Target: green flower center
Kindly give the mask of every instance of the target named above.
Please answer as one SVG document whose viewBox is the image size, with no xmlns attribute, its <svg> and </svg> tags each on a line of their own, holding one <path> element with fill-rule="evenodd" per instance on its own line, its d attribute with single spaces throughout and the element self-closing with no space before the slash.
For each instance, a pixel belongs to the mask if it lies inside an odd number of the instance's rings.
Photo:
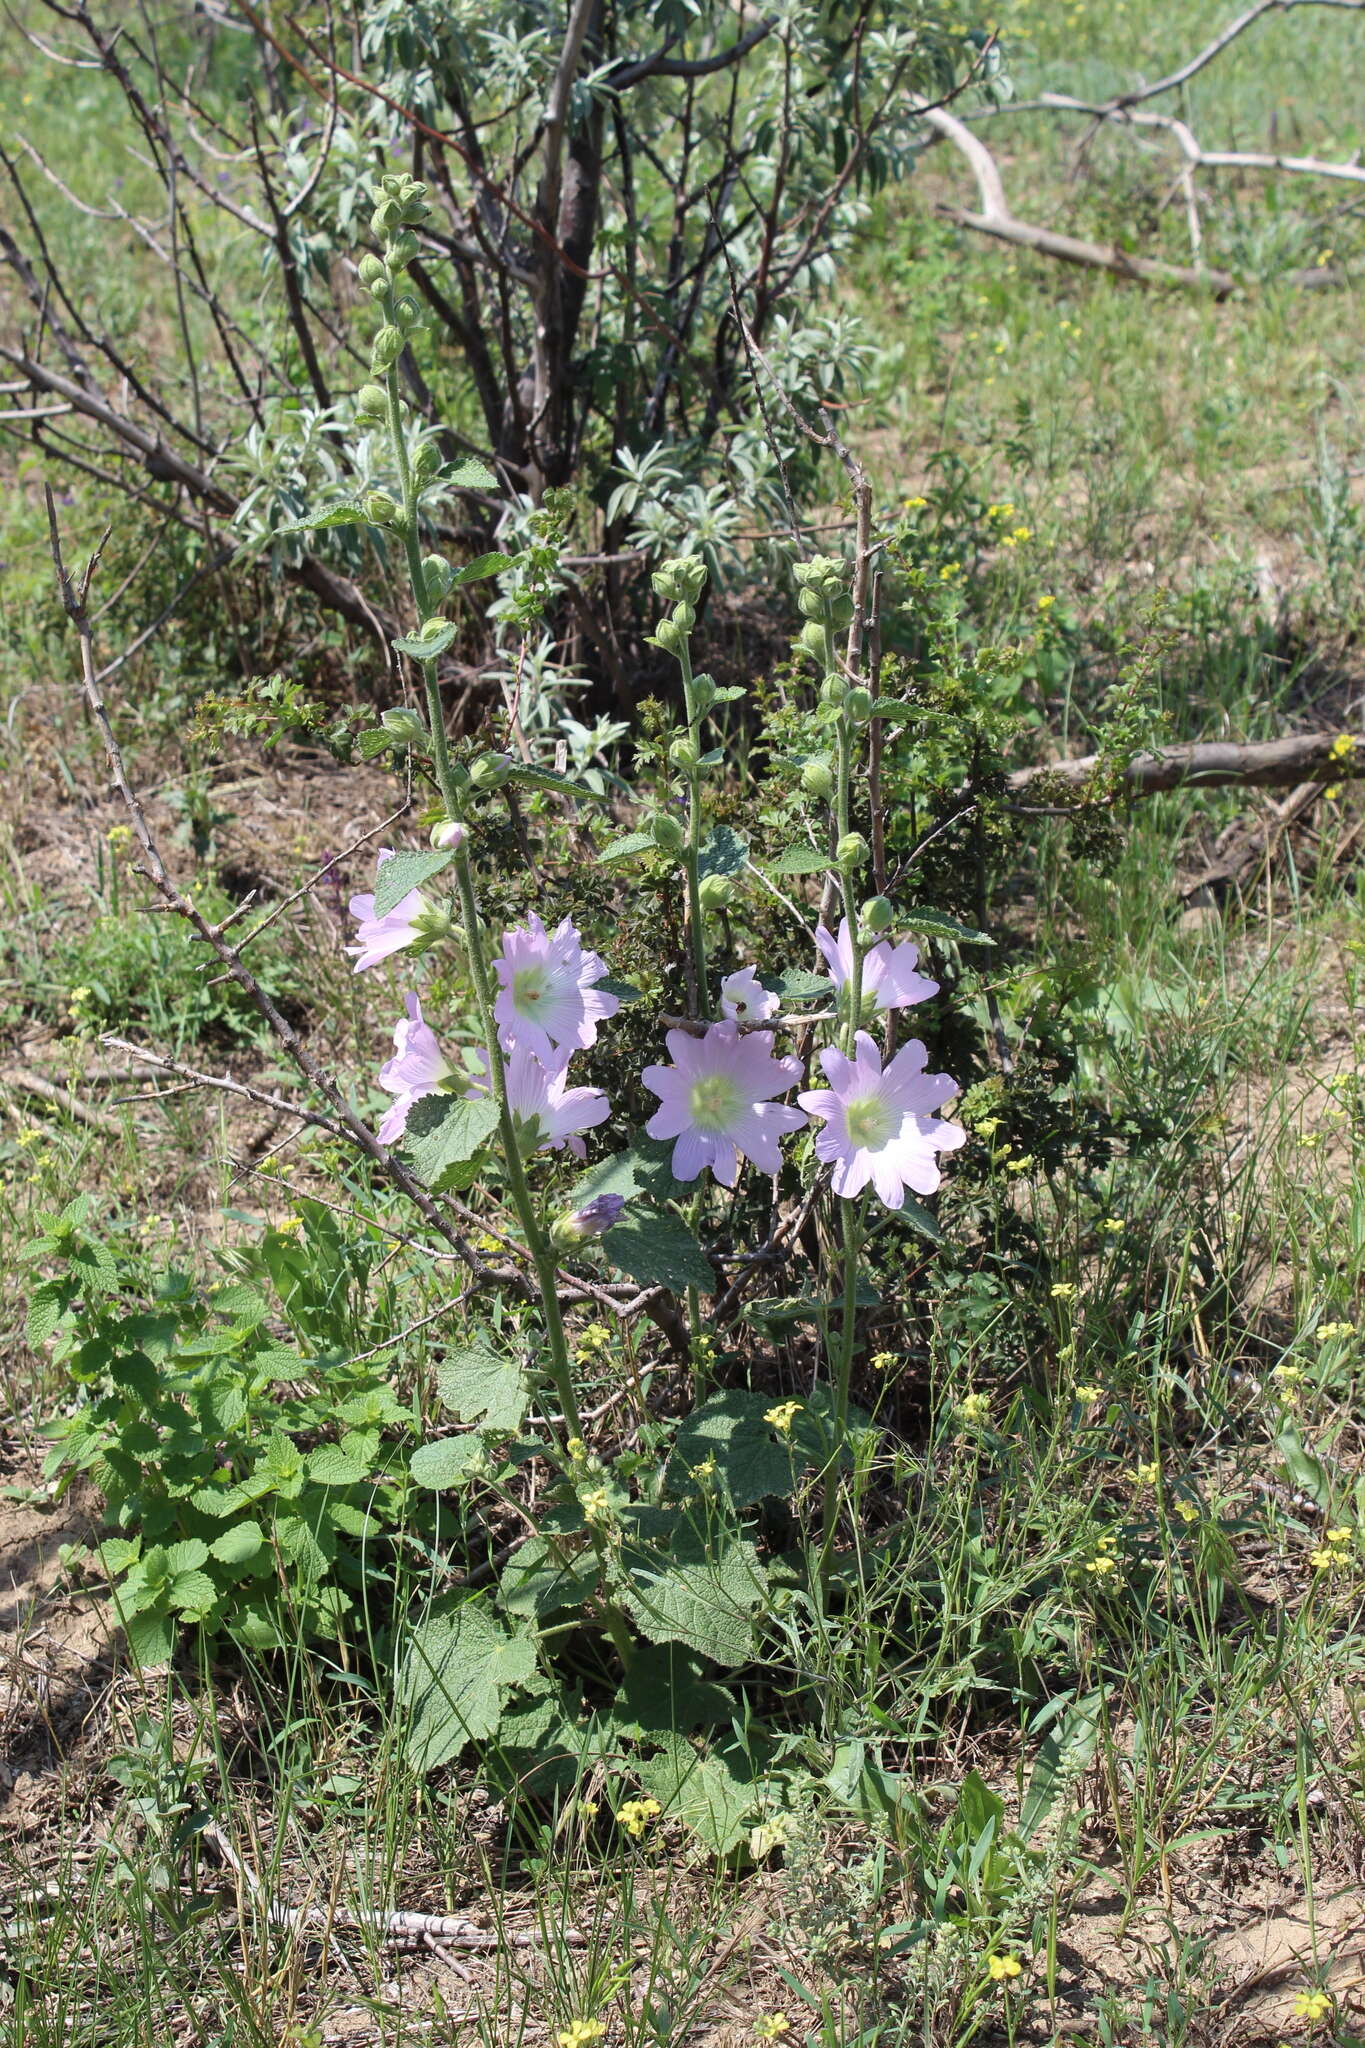
<svg viewBox="0 0 1365 2048">
<path fill-rule="evenodd" d="M 743 1108 L 743 1094 L 733 1079 L 723 1074 L 714 1074 L 695 1080 L 689 1092 L 688 1105 L 691 1121 L 700 1130 L 716 1133 L 726 1131 Z"/>
<path fill-rule="evenodd" d="M 852 1099 L 845 1107 L 846 1126 L 851 1143 L 860 1150 L 879 1151 L 894 1134 L 899 1120 L 893 1108 L 877 1092 Z"/>
<path fill-rule="evenodd" d="M 511 991 L 514 1005 L 520 1011 L 533 1010 L 542 1001 L 546 993 L 546 981 L 543 966 L 534 965 L 514 972 Z"/>
</svg>

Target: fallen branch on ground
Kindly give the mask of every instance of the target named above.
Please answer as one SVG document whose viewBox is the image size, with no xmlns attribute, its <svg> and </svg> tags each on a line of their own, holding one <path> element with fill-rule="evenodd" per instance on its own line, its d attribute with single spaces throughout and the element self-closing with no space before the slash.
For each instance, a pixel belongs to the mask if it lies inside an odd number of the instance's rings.
<svg viewBox="0 0 1365 2048">
<path fill-rule="evenodd" d="M 1255 786 L 1293 786 L 1309 781 L 1327 784 L 1365 777 L 1365 736 L 1353 737 L 1350 749 L 1338 754 L 1343 734 L 1331 732 L 1292 736 L 1272 741 L 1241 743 L 1226 741 L 1177 744 L 1135 756 L 1117 771 L 1112 800 L 1143 797 L 1182 787 Z M 1039 764 L 1014 771 L 1008 779 L 1011 791 L 1024 792 L 1044 778 L 1076 789 L 1109 772 L 1112 763 L 1099 753 L 1073 759 Z"/>
</svg>

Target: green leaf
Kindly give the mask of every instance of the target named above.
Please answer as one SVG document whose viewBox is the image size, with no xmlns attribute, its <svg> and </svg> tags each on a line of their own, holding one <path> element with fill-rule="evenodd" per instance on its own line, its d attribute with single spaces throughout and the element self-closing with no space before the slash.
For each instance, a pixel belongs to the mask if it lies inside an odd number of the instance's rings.
<svg viewBox="0 0 1365 2048">
<path fill-rule="evenodd" d="M 793 969 L 773 978 L 760 977 L 762 985 L 779 994 L 784 1003 L 799 1002 L 830 998 L 833 993 L 833 984 L 829 977 L 801 969 Z"/>
<path fill-rule="evenodd" d="M 311 1452 L 308 1463 L 309 1476 L 313 1483 L 331 1487 L 358 1484 L 368 1477 L 370 1463 L 338 1445 L 324 1445 Z"/>
<path fill-rule="evenodd" d="M 696 1237 L 683 1221 L 669 1212 L 630 1211 L 600 1240 L 610 1261 L 643 1287 L 660 1285 L 680 1293 L 693 1285 L 708 1294 L 715 1291 L 716 1282 L 712 1267 Z"/>
<path fill-rule="evenodd" d="M 379 864 L 374 895 L 374 915 L 380 919 L 393 911 L 406 895 L 420 887 L 451 864 L 455 857 L 453 851 L 399 851 Z"/>
<path fill-rule="evenodd" d="M 831 857 L 818 849 L 807 846 L 793 845 L 785 850 L 772 861 L 766 864 L 766 872 L 771 875 L 794 876 L 813 874 L 830 868 L 832 864 Z"/>
<path fill-rule="evenodd" d="M 410 1476 L 416 1484 L 436 1490 L 456 1487 L 464 1483 L 471 1465 L 484 1456 L 484 1446 L 477 1433 L 462 1436 L 443 1438 L 419 1446 L 412 1454 L 409 1465 Z"/>
<path fill-rule="evenodd" d="M 449 1355 L 437 1368 L 436 1381 L 438 1396 L 461 1420 L 470 1423 L 482 1419 L 482 1427 L 490 1432 L 509 1433 L 519 1428 L 529 1402 L 529 1387 L 520 1363 L 497 1352 L 482 1338 Z"/>
<path fill-rule="evenodd" d="M 486 1605 L 473 1601 L 451 1611 L 434 1615 L 413 1633 L 398 1670 L 398 1704 L 407 1717 L 404 1738 L 408 1760 L 416 1770 L 430 1770 L 456 1757 L 470 1740 L 485 1740 L 497 1732 L 508 1693 L 526 1686 L 537 1674 L 536 1646 L 528 1636 L 511 1634 Z"/>
<path fill-rule="evenodd" d="M 645 1792 L 659 1801 L 666 1814 L 681 1820 L 711 1854 L 726 1855 L 745 1835 L 758 1798 L 743 1759 L 732 1753 L 701 1756 L 682 1735 L 674 1735 L 662 1751 L 637 1767 Z"/>
<path fill-rule="evenodd" d="M 167 1568 L 172 1575 L 197 1570 L 207 1562 L 209 1555 L 208 1546 L 200 1539 L 192 1538 L 169 1545 L 166 1552 Z"/>
<path fill-rule="evenodd" d="M 241 1565 L 249 1562 L 258 1555 L 265 1542 L 264 1534 L 259 1524 L 253 1520 L 246 1520 L 236 1524 L 213 1541 L 209 1548 L 214 1559 L 229 1566 Z"/>
<path fill-rule="evenodd" d="M 393 750 L 401 744 L 394 734 L 383 728 L 374 728 L 359 734 L 356 741 L 356 749 L 362 761 L 371 761 L 387 751 Z"/>
<path fill-rule="evenodd" d="M 495 1098 L 486 1095 L 461 1097 L 438 1093 L 417 1101 L 409 1112 L 403 1141 L 421 1178 L 430 1186 L 436 1186 L 444 1172 L 479 1153 L 497 1129 L 500 1116 Z"/>
<path fill-rule="evenodd" d="M 613 1707 L 611 1724 L 615 1734 L 626 1740 L 638 1740 L 648 1735 L 674 1733 L 685 1734 L 698 1727 L 727 1727 L 736 1707 L 732 1693 L 704 1676 L 701 1662 L 695 1655 L 672 1642 L 639 1647 Z"/>
<path fill-rule="evenodd" d="M 1305 1494 L 1324 1512 L 1330 1507 L 1332 1495 L 1331 1482 L 1327 1468 L 1318 1458 L 1308 1451 L 1296 1424 L 1290 1422 L 1281 1430 L 1275 1441 L 1291 1484 Z"/>
<path fill-rule="evenodd" d="M 211 1611 L 218 1598 L 218 1589 L 213 1579 L 202 1570 L 187 1570 L 177 1573 L 172 1581 L 168 1595 L 169 1604 L 189 1616 L 199 1618 Z"/>
<path fill-rule="evenodd" d="M 666 1489 L 678 1497 L 693 1488 L 692 1474 L 697 1466 L 713 1459 L 717 1475 L 736 1508 L 751 1506 L 768 1497 L 788 1497 L 793 1489 L 793 1465 L 790 1451 L 762 1416 L 775 1402 L 768 1396 L 735 1388 L 713 1396 L 682 1421 L 665 1472 Z"/>
<path fill-rule="evenodd" d="M 166 1665 L 173 1655 L 175 1640 L 175 1624 L 165 1611 L 150 1609 L 126 1618 L 124 1630 L 130 1652 L 139 1668 L 147 1670 Z"/>
<path fill-rule="evenodd" d="M 720 825 L 715 828 L 699 851 L 698 872 L 701 880 L 712 875 L 728 877 L 741 873 L 747 864 L 749 843 L 747 836 L 726 825 Z"/>
<path fill-rule="evenodd" d="M 595 802 L 605 802 L 609 800 L 607 792 L 594 790 L 585 784 L 540 768 L 519 763 L 514 766 L 508 779 L 514 786 L 535 789 Z"/>
<path fill-rule="evenodd" d="M 643 999 L 643 992 L 631 984 L 610 978 L 603 978 L 593 985 L 598 989 L 615 997 L 622 1006 L 628 1006 Z"/>
<path fill-rule="evenodd" d="M 1068 1706 L 1047 1732 L 1040 1747 L 1021 1807 L 1017 1832 L 1025 1843 L 1047 1817 L 1059 1797 L 1068 1797 L 1079 1776 L 1090 1763 L 1097 1744 L 1099 1729 L 1097 1719 L 1086 1703 L 1076 1702 Z"/>
<path fill-rule="evenodd" d="M 634 832 L 611 841 L 597 857 L 600 863 L 611 862 L 655 847 L 655 842 L 651 834 L 644 832 Z"/>
<path fill-rule="evenodd" d="M 602 1193 L 619 1193 L 628 1200 L 647 1194 L 661 1202 L 671 1197 L 681 1185 L 674 1179 L 671 1169 L 674 1141 L 653 1139 L 639 1132 L 624 1150 L 597 1164 L 577 1181 L 566 1198 L 566 1204 L 577 1207 Z"/>
<path fill-rule="evenodd" d="M 66 1282 L 54 1279 L 39 1284 L 30 1295 L 25 1324 L 25 1339 L 29 1346 L 35 1349 L 47 1342 L 56 1331 L 68 1301 L 68 1286 Z"/>
<path fill-rule="evenodd" d="M 644 1635 L 653 1642 L 677 1641 L 717 1664 L 733 1666 L 747 1662 L 754 1650 L 754 1612 L 765 1599 L 768 1581 L 753 1546 L 724 1528 L 701 1533 L 684 1523 L 675 1525 L 667 1548 L 626 1532 L 620 1554 L 626 1578 L 622 1597 Z"/>
<path fill-rule="evenodd" d="M 368 524 L 365 513 L 359 505 L 342 503 L 307 516 L 300 520 L 284 524 L 273 529 L 272 538 L 350 526 Z"/>
<path fill-rule="evenodd" d="M 871 717 L 891 723 L 902 723 L 914 718 L 922 708 L 900 699 L 878 699 L 874 701 L 871 713 Z"/>
<path fill-rule="evenodd" d="M 475 558 L 460 568 L 453 577 L 451 587 L 459 587 L 495 576 L 512 566 L 513 558 L 502 552 L 489 552 Z"/>
<path fill-rule="evenodd" d="M 475 491 L 491 491 L 498 489 L 498 479 L 485 463 L 475 458 L 465 457 L 445 470 L 442 481 L 451 488 Z"/>
<path fill-rule="evenodd" d="M 454 621 L 444 620 L 438 629 L 428 634 L 424 632 L 401 636 L 394 640 L 393 645 L 396 651 L 418 661 L 431 661 L 443 654 L 455 640 L 458 629 Z"/>
<path fill-rule="evenodd" d="M 499 1586 L 499 1602 L 509 1615 L 542 1617 L 565 1609 L 581 1607 L 596 1589 L 602 1570 L 595 1554 L 590 1548 L 565 1562 L 545 1538 L 533 1537 L 519 1547 L 503 1570 Z"/>
<path fill-rule="evenodd" d="M 941 1246 L 946 1242 L 943 1232 L 933 1214 L 914 1196 L 907 1192 L 904 1196 L 900 1207 L 895 1213 L 918 1233 L 932 1243 Z"/>
<path fill-rule="evenodd" d="M 944 912 L 916 905 L 907 908 L 904 914 L 905 924 L 913 934 L 943 938 L 958 943 L 970 943 L 994 946 L 996 942 L 991 936 L 966 925 Z"/>
</svg>

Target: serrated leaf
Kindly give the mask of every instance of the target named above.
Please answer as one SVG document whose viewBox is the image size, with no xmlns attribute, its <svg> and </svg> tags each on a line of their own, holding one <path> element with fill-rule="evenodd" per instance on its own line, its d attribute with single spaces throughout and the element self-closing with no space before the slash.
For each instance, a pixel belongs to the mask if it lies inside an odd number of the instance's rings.
<svg viewBox="0 0 1365 2048">
<path fill-rule="evenodd" d="M 747 1662 L 754 1650 L 754 1613 L 766 1596 L 766 1576 L 752 1545 L 722 1529 L 702 1536 L 681 1526 L 666 1549 L 627 1533 L 623 1536 L 620 1556 L 625 1578 L 622 1597 L 642 1632 L 652 1642 L 678 1641 L 714 1663 L 731 1667 Z"/>
<path fill-rule="evenodd" d="M 141 1551 L 141 1537 L 126 1538 L 106 1536 L 98 1540 L 98 1552 L 102 1563 L 110 1578 L 116 1577 L 129 1569 L 137 1560 Z"/>
<path fill-rule="evenodd" d="M 903 723 L 915 717 L 920 708 L 904 700 L 886 699 L 875 699 L 870 715 L 874 718 L 890 723 Z"/>
<path fill-rule="evenodd" d="M 470 1740 L 483 1740 L 497 1733 L 507 1694 L 527 1685 L 537 1674 L 535 1646 L 528 1636 L 511 1634 L 483 1603 L 472 1603 L 433 1617 L 415 1631 L 405 1651 L 398 1675 L 398 1703 L 406 1717 L 404 1740 L 408 1760 L 416 1770 L 430 1770 L 456 1757 Z"/>
<path fill-rule="evenodd" d="M 907 1192 L 904 1196 L 900 1206 L 896 1213 L 918 1233 L 931 1243 L 942 1246 L 946 1241 L 942 1230 L 933 1214 L 913 1195 Z"/>
<path fill-rule="evenodd" d="M 585 784 L 543 769 L 520 763 L 514 766 L 507 780 L 514 786 L 533 789 L 570 796 L 576 799 L 598 802 L 608 801 L 608 793 L 596 790 Z"/>
<path fill-rule="evenodd" d="M 662 1751 L 637 1767 L 644 1791 L 659 1801 L 665 1813 L 682 1821 L 712 1855 L 725 1855 L 743 1839 L 757 1802 L 757 1792 L 742 1760 L 734 1755 L 700 1755 L 684 1737 L 675 1734 Z"/>
<path fill-rule="evenodd" d="M 451 488 L 482 491 L 498 489 L 498 479 L 487 465 L 475 458 L 465 457 L 448 468 L 444 474 L 443 481 Z"/>
<path fill-rule="evenodd" d="M 512 566 L 514 558 L 502 552 L 490 552 L 474 558 L 458 570 L 452 580 L 452 587 L 462 586 L 497 575 Z"/>
<path fill-rule="evenodd" d="M 698 853 L 698 873 L 701 880 L 711 876 L 730 877 L 741 873 L 747 864 L 749 842 L 747 836 L 726 825 L 715 827 Z"/>
<path fill-rule="evenodd" d="M 666 1489 L 676 1497 L 692 1488 L 695 1467 L 713 1460 L 718 1478 L 736 1508 L 751 1506 L 766 1498 L 790 1496 L 794 1486 L 791 1452 L 762 1417 L 774 1403 L 770 1397 L 735 1388 L 712 1396 L 681 1423 L 665 1472 Z"/>
<path fill-rule="evenodd" d="M 674 1643 L 640 1645 L 614 1703 L 610 1724 L 616 1736 L 630 1740 L 670 1733 L 686 1734 L 697 1727 L 727 1727 L 736 1707 L 732 1693 L 703 1675 L 703 1667 L 695 1655 Z"/>
<path fill-rule="evenodd" d="M 748 693 L 744 686 L 736 685 L 716 687 L 712 702 L 712 708 L 717 705 L 739 700 L 745 697 Z"/>
<path fill-rule="evenodd" d="M 655 842 L 651 834 L 644 832 L 635 832 L 612 840 L 598 856 L 600 862 L 611 862 L 655 847 Z"/>
<path fill-rule="evenodd" d="M 447 1169 L 475 1156 L 498 1129 L 499 1117 L 497 1102 L 490 1096 L 454 1096 L 437 1093 L 417 1101 L 409 1111 L 403 1142 L 420 1177 L 429 1185 L 435 1185 Z"/>
<path fill-rule="evenodd" d="M 615 997 L 622 1006 L 628 1006 L 643 999 L 643 992 L 632 984 L 609 978 L 604 978 L 593 985 L 599 990 Z"/>
<path fill-rule="evenodd" d="M 252 1329 L 264 1320 L 268 1312 L 268 1303 L 256 1290 L 242 1283 L 236 1283 L 224 1287 L 212 1294 L 211 1305 L 215 1313 L 231 1320 L 239 1329 Z"/>
<path fill-rule="evenodd" d="M 25 1323 L 25 1340 L 30 1347 L 35 1349 L 49 1340 L 59 1326 L 66 1302 L 66 1292 L 64 1283 L 55 1280 L 42 1283 L 34 1289 L 30 1297 Z"/>
<path fill-rule="evenodd" d="M 480 1421 L 483 1428 L 491 1432 L 513 1432 L 519 1427 L 529 1402 L 529 1388 L 521 1364 L 497 1352 L 484 1340 L 477 1340 L 448 1356 L 437 1368 L 436 1383 L 439 1398 L 465 1423 Z"/>
<path fill-rule="evenodd" d="M 694 1286 L 706 1293 L 715 1292 L 715 1274 L 698 1240 L 687 1225 L 671 1213 L 630 1210 L 600 1241 L 610 1261 L 642 1287 L 661 1285 L 679 1293 Z"/>
<path fill-rule="evenodd" d="M 383 728 L 374 728 L 359 734 L 356 740 L 356 749 L 362 761 L 373 760 L 383 753 L 397 747 L 400 743 L 393 734 Z"/>
<path fill-rule="evenodd" d="M 566 1200 L 576 1208 L 602 1193 L 619 1193 L 629 1201 L 641 1195 L 648 1195 L 661 1202 L 673 1196 L 682 1184 L 676 1181 L 670 1169 L 675 1141 L 653 1139 L 639 1132 L 625 1149 L 598 1163 L 577 1181 Z"/>
<path fill-rule="evenodd" d="M 905 923 L 913 934 L 947 939 L 959 943 L 972 943 L 993 946 L 996 942 L 990 935 L 965 925 L 946 913 L 916 905 L 908 908 L 905 913 Z"/>
<path fill-rule="evenodd" d="M 829 978 L 804 969 L 793 969 L 774 977 L 759 977 L 763 985 L 779 995 L 784 1003 L 829 999 L 833 992 L 833 984 Z"/>
<path fill-rule="evenodd" d="M 386 916 L 410 893 L 450 866 L 455 857 L 454 852 L 434 850 L 428 851 L 407 850 L 394 853 L 379 864 L 374 893 L 374 914 L 378 919 Z"/>
<path fill-rule="evenodd" d="M 271 537 L 279 537 L 369 523 L 362 508 L 355 504 L 338 504 L 320 512 L 274 528 Z"/>
<path fill-rule="evenodd" d="M 445 1438 L 421 1445 L 412 1453 L 409 1465 L 410 1476 L 416 1484 L 436 1490 L 441 1490 L 462 1485 L 467 1477 L 470 1466 L 484 1456 L 484 1447 L 478 1434 Z"/>
<path fill-rule="evenodd" d="M 765 870 L 769 875 L 794 876 L 813 874 L 830 868 L 832 863 L 829 855 L 809 846 L 792 845 L 767 864 Z"/>
<path fill-rule="evenodd" d="M 170 1616 L 161 1610 L 148 1610 L 126 1617 L 124 1631 L 130 1652 L 138 1666 L 145 1671 L 169 1664 L 174 1651 L 175 1625 Z"/>
<path fill-rule="evenodd" d="M 543 1537 L 532 1537 L 513 1554 L 500 1578 L 498 1598 L 508 1615 L 540 1617 L 569 1608 L 580 1607 L 594 1592 L 601 1575 L 600 1563 L 591 1548 L 565 1561 Z"/>
<path fill-rule="evenodd" d="M 308 1460 L 309 1477 L 313 1483 L 329 1487 L 358 1484 L 368 1476 L 370 1463 L 338 1445 L 324 1445 L 313 1451 Z"/>
<path fill-rule="evenodd" d="M 209 1548 L 213 1558 L 229 1566 L 241 1565 L 249 1562 L 258 1555 L 265 1542 L 264 1534 L 259 1524 L 253 1520 L 246 1520 L 236 1524 L 213 1541 Z"/>
<path fill-rule="evenodd" d="M 392 643 L 396 651 L 418 661 L 428 661 L 436 659 L 450 647 L 456 637 L 458 629 L 454 621 L 444 620 L 435 632 L 410 634 L 396 638 Z"/>
<path fill-rule="evenodd" d="M 191 1538 L 169 1545 L 166 1552 L 168 1570 L 173 1576 L 186 1571 L 197 1570 L 207 1562 L 209 1554 L 208 1546 L 199 1538 Z"/>
<path fill-rule="evenodd" d="M 177 1573 L 171 1583 L 167 1598 L 172 1607 L 188 1615 L 203 1616 L 212 1609 L 218 1599 L 218 1589 L 213 1579 L 201 1570 L 188 1570 Z"/>
</svg>

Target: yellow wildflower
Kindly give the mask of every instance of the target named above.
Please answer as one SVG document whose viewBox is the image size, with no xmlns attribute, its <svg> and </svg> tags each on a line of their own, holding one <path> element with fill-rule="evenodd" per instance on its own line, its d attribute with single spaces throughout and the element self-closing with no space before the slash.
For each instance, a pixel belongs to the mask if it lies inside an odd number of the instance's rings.
<svg viewBox="0 0 1365 2048">
<path fill-rule="evenodd" d="M 1052 609 L 1056 602 L 1055 596 L 1051 594 L 1042 594 L 1037 600 L 1037 609 L 1044 612 Z"/>
<path fill-rule="evenodd" d="M 873 1370 L 882 1373 L 888 1373 L 896 1367 L 899 1361 L 895 1353 L 883 1351 L 874 1354 L 870 1362 Z"/>
<path fill-rule="evenodd" d="M 1333 2011 L 1333 2000 L 1327 1992 L 1320 1990 L 1309 1992 L 1302 1992 L 1295 1998 L 1295 2016 L 1315 2023 L 1324 2019 Z"/>
<path fill-rule="evenodd" d="M 660 1815 L 662 1809 L 657 1799 L 648 1798 L 627 1800 L 616 1812 L 617 1823 L 633 1838 L 638 1839 L 643 1836 L 651 1821 Z"/>
<path fill-rule="evenodd" d="M 1099 1227 L 1105 1233 L 1113 1235 L 1121 1234 L 1125 1230 L 1126 1225 L 1123 1219 L 1111 1216 L 1102 1220 Z"/>
<path fill-rule="evenodd" d="M 609 1494 L 604 1487 L 598 1487 L 582 1492 L 579 1497 L 579 1503 L 586 1521 L 591 1526 L 598 1526 L 611 1521 L 612 1512 Z"/>
<path fill-rule="evenodd" d="M 1191 1502 L 1182 1500 L 1175 1503 L 1175 1511 L 1182 1521 L 1188 1525 L 1197 1522 L 1200 1516 L 1199 1508 Z"/>
<path fill-rule="evenodd" d="M 964 1396 L 959 1406 L 959 1411 L 963 1420 L 968 1423 L 976 1423 L 982 1421 L 990 1414 L 990 1399 L 985 1393 L 973 1392 Z"/>
<path fill-rule="evenodd" d="M 763 1419 L 785 1437 L 790 1435 L 795 1417 L 800 1412 L 802 1404 L 793 1399 L 776 1405 L 765 1412 Z"/>
<path fill-rule="evenodd" d="M 988 1969 L 991 1980 L 997 1983 L 1002 1983 L 1018 1977 L 1022 1972 L 1022 1965 L 1018 1958 L 1012 1955 L 992 1955 L 988 1961 Z"/>
<path fill-rule="evenodd" d="M 915 510 L 924 508 L 928 502 L 925 497 L 916 495 L 907 498 L 902 502 L 905 510 Z"/>
<path fill-rule="evenodd" d="M 1322 1323 L 1316 1331 L 1317 1340 L 1322 1343 L 1348 1338 L 1357 1334 L 1357 1325 L 1350 1321 L 1341 1320 Z"/>
<path fill-rule="evenodd" d="M 580 2018 L 571 2022 L 568 2028 L 560 2031 L 557 2036 L 558 2048 L 590 2048 L 605 2037 L 606 2029 L 604 2023 L 597 2019 Z"/>
<path fill-rule="evenodd" d="M 1104 1395 L 1103 1387 L 1096 1385 L 1084 1385 L 1076 1387 L 1075 1392 L 1077 1400 L 1087 1405 L 1099 1401 Z"/>
<path fill-rule="evenodd" d="M 776 2042 L 790 2031 L 791 2024 L 785 2012 L 779 2010 L 763 2016 L 755 2022 L 754 2032 L 757 2039 L 764 2042 Z"/>
<path fill-rule="evenodd" d="M 1157 1484 L 1160 1478 L 1160 1465 L 1156 1460 L 1138 1462 L 1129 1475 L 1131 1482 L 1138 1487 Z"/>
<path fill-rule="evenodd" d="M 1357 744 L 1356 736 L 1348 733 L 1342 733 L 1334 741 L 1330 750 L 1330 758 L 1337 760 L 1343 760 L 1349 758 L 1353 753 Z"/>
<path fill-rule="evenodd" d="M 1355 1533 L 1354 1529 L 1348 1525 L 1338 1525 L 1327 1529 L 1325 1533 L 1327 1544 L 1335 1546 L 1343 1546 L 1351 1543 Z"/>
</svg>

